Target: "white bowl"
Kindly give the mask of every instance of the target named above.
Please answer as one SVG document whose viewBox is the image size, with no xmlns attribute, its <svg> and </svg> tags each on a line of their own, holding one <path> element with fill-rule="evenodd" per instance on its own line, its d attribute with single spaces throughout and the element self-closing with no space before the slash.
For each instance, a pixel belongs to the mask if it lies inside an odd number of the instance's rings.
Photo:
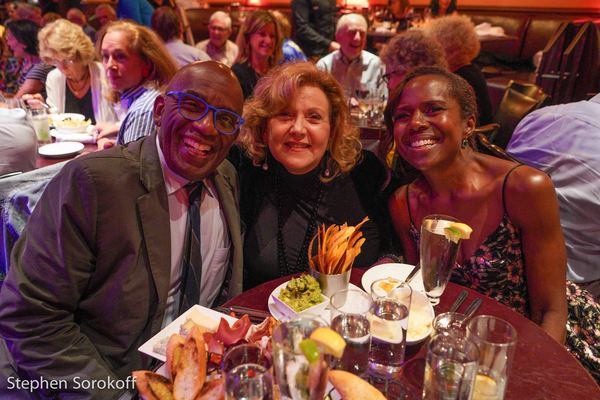
<svg viewBox="0 0 600 400">
<path fill-rule="evenodd" d="M 84 115 L 76 113 L 63 113 L 61 114 L 56 114 L 51 116 L 53 122 L 53 126 L 57 129 L 66 133 L 85 133 L 88 127 L 91 123 L 91 121 L 87 121 L 87 123 L 81 123 L 86 120 Z M 74 126 L 64 125 L 62 121 L 70 120 L 81 124 Z"/>
<path fill-rule="evenodd" d="M 289 281 L 286 281 L 273 290 L 270 296 L 280 312 L 289 319 L 295 318 L 299 316 L 310 316 L 323 317 L 324 312 L 327 308 L 330 301 L 328 297 L 322 294 L 323 300 L 322 302 L 306 309 L 300 312 L 297 312 L 280 299 L 279 300 L 278 296 L 281 290 L 285 288 Z"/>
<path fill-rule="evenodd" d="M 426 295 L 413 289 L 409 317 L 407 340 L 407 344 L 411 345 L 419 343 L 426 339 L 432 333 L 432 323 L 435 316 L 435 312 Z"/>
</svg>

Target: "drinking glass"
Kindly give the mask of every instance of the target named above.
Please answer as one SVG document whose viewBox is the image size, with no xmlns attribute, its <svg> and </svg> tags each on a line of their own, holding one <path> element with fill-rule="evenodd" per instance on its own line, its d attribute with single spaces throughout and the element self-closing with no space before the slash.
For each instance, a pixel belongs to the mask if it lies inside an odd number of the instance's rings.
<svg viewBox="0 0 600 400">
<path fill-rule="evenodd" d="M 225 377 L 225 385 L 226 399 L 267 400 L 272 400 L 272 379 L 269 371 L 270 367 L 270 362 L 264 355 L 260 347 L 255 344 L 241 344 L 230 349 L 224 356 L 221 365 L 221 369 Z"/>
<path fill-rule="evenodd" d="M 422 272 L 423 283 L 426 294 L 432 305 L 437 305 L 441 296 L 442 295 L 449 280 L 451 271 L 455 263 L 459 248 L 459 244 L 447 239 L 444 233 L 444 228 L 448 227 L 452 222 L 458 222 L 458 220 L 450 216 L 435 214 L 437 215 L 430 215 L 424 218 L 421 226 L 420 245 L 420 264 Z"/>
<path fill-rule="evenodd" d="M 365 373 L 368 364 L 370 344 L 371 344 L 370 323 L 367 315 L 369 311 L 371 303 L 371 299 L 369 295 L 363 291 L 358 289 L 347 289 L 336 292 L 330 299 L 332 316 L 331 328 L 338 333 L 344 338 L 346 345 L 342 359 L 337 363 L 336 368 L 345 370 L 358 375 Z"/>
<path fill-rule="evenodd" d="M 499 318 L 487 315 L 480 315 L 472 319 L 467 325 L 467 335 L 479 346 L 479 365 L 473 395 L 473 400 L 500 400 L 504 398 L 505 391 L 509 373 L 517 343 L 517 331 L 511 324 Z"/>
<path fill-rule="evenodd" d="M 319 359 L 312 362 L 308 361 L 300 348 L 300 341 L 309 338 L 310 334 L 317 328 L 326 325 L 318 319 L 299 318 L 283 322 L 273 330 L 272 341 L 273 362 L 275 378 L 282 400 L 323 400 L 327 384 L 327 375 L 329 367 L 329 358 L 322 353 L 319 354 Z"/>
<path fill-rule="evenodd" d="M 447 312 L 439 314 L 435 317 L 432 324 L 433 330 L 432 336 L 434 335 L 446 332 L 452 334 L 460 335 L 464 336 L 466 333 L 465 314 L 460 313 L 456 312 Z"/>
<path fill-rule="evenodd" d="M 49 128 L 48 115 L 46 109 L 42 108 L 37 109 L 30 109 L 29 112 L 30 119 L 36 133 L 38 144 L 46 144 L 51 142 L 51 138 Z"/>
<path fill-rule="evenodd" d="M 376 375 L 388 377 L 399 370 L 404 361 L 410 305 L 412 296 L 412 288 L 407 284 L 403 283 L 393 288 L 387 288 L 382 284 L 389 279 L 381 279 L 373 282 L 371 288 L 372 304 L 368 314 L 371 328 L 371 347 L 369 353 L 369 365 L 372 372 Z"/>
<path fill-rule="evenodd" d="M 367 121 L 368 114 L 371 107 L 370 99 L 371 93 L 371 88 L 366 84 L 360 83 L 355 86 L 354 95 L 357 101 L 360 112 L 360 117 L 361 125 L 365 125 Z"/>
<path fill-rule="evenodd" d="M 475 342 L 463 336 L 442 333 L 434 336 L 428 344 L 424 378 L 423 399 L 430 400 L 471 400 L 477 369 L 479 352 Z"/>
</svg>

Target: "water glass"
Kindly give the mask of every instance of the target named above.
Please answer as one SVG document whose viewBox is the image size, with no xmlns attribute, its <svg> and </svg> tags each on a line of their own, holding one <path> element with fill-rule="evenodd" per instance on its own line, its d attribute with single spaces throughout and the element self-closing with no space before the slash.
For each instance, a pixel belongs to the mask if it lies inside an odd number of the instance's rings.
<svg viewBox="0 0 600 400">
<path fill-rule="evenodd" d="M 463 336 L 458 336 L 444 333 L 434 336 L 429 342 L 424 376 L 423 399 L 430 400 L 470 400 L 472 394 L 477 371 L 479 351 L 475 342 Z"/>
<path fill-rule="evenodd" d="M 36 133 L 38 144 L 46 144 L 51 142 L 51 138 L 49 128 L 48 115 L 45 108 L 38 109 L 30 109 L 29 112 L 30 119 Z"/>
<path fill-rule="evenodd" d="M 276 383 L 282 400 L 322 400 L 327 386 L 327 375 L 329 367 L 329 358 L 321 353 L 318 360 L 309 362 L 299 347 L 301 341 L 308 338 L 316 328 L 326 325 L 318 319 L 299 318 L 283 322 L 273 330 L 272 341 L 273 364 Z"/>
<path fill-rule="evenodd" d="M 349 289 L 336 292 L 330 299 L 332 317 L 331 328 L 338 333 L 344 338 L 346 345 L 342 359 L 337 363 L 336 368 L 340 369 L 360 375 L 366 372 L 368 363 L 369 351 L 371 342 L 370 323 L 367 315 L 371 305 L 371 297 L 363 291 L 358 289 Z"/>
<path fill-rule="evenodd" d="M 387 377 L 399 371 L 404 361 L 409 314 L 412 295 L 412 289 L 408 284 L 402 283 L 393 288 L 388 288 L 384 285 L 387 279 L 381 279 L 373 282 L 371 286 L 372 303 L 368 315 L 371 328 L 371 347 L 369 353 L 369 365 L 371 370 L 375 375 Z"/>
<path fill-rule="evenodd" d="M 467 335 L 479 346 L 479 365 L 473 397 L 476 400 L 500 400 L 504 398 L 507 381 L 517 343 L 517 331 L 511 324 L 499 318 L 487 315 L 481 315 L 472 319 L 467 325 Z"/>
<path fill-rule="evenodd" d="M 270 361 L 264 355 L 260 347 L 255 344 L 241 344 L 230 349 L 224 356 L 221 365 L 221 369 L 225 377 L 225 385 L 226 399 L 268 400 L 272 399 L 272 379 L 269 371 L 270 367 Z"/>
<path fill-rule="evenodd" d="M 422 272 L 423 283 L 426 294 L 432 305 L 437 305 L 442 294 L 449 280 L 452 269 L 456 261 L 460 242 L 456 243 L 447 239 L 444 233 L 444 228 L 448 227 L 452 222 L 458 222 L 458 220 L 449 216 L 436 214 L 438 215 L 430 215 L 424 218 L 421 226 L 420 243 L 420 264 Z"/>
</svg>

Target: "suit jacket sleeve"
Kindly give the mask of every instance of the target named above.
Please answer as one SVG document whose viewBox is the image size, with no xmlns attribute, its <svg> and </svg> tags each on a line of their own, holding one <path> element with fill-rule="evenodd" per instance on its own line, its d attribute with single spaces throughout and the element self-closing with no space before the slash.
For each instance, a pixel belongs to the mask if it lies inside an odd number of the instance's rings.
<svg viewBox="0 0 600 400">
<path fill-rule="evenodd" d="M 70 389 L 59 391 L 77 393 L 77 398 L 112 398 L 119 395 L 118 391 L 76 389 L 74 381 L 86 379 L 117 379 L 88 337 L 82 334 L 75 318 L 77 306 L 84 295 L 95 269 L 95 240 L 97 200 L 93 181 L 82 165 L 74 161 L 65 166 L 48 186 L 33 212 L 22 236 L 17 243 L 12 255 L 12 263 L 0 296 L 0 335 L 5 338 L 23 379 L 65 379 Z M 43 393 L 51 398 L 52 393 Z"/>
</svg>

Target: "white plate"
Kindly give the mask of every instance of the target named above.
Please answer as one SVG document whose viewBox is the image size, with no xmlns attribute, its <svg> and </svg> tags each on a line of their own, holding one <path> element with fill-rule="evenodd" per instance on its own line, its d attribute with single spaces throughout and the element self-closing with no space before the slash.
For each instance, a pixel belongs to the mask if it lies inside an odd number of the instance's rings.
<svg viewBox="0 0 600 400">
<path fill-rule="evenodd" d="M 424 293 L 417 291 L 413 291 L 409 316 L 408 325 L 407 344 L 411 345 L 422 342 L 424 340 L 432 333 L 432 323 L 435 316 L 434 310 L 428 298 Z"/>
<path fill-rule="evenodd" d="M 85 120 L 85 116 L 83 114 L 75 113 L 62 113 L 60 114 L 52 114 L 51 117 L 53 121 L 62 121 L 66 119 L 81 121 Z"/>
<path fill-rule="evenodd" d="M 299 315 L 292 311 L 288 306 L 286 310 L 278 304 L 273 298 L 273 296 L 277 296 L 282 289 L 286 286 L 289 281 L 286 281 L 273 290 L 270 295 L 268 301 L 268 307 L 269 311 L 274 318 L 280 321 L 283 321 L 295 318 Z M 320 308 L 320 311 L 315 312 L 314 308 L 321 305 L 314 306 L 302 312 L 302 315 L 315 315 L 322 318 L 329 323 L 330 319 L 329 299 L 324 306 Z M 350 283 L 349 285 L 349 289 L 356 289 L 361 290 L 360 288 Z"/>
<path fill-rule="evenodd" d="M 84 143 L 96 143 L 94 136 L 88 133 L 73 133 L 69 131 L 65 131 L 58 129 L 52 129 L 50 132 L 53 137 L 55 137 L 57 142 L 66 141 L 70 141 Z"/>
<path fill-rule="evenodd" d="M 398 263 L 388 263 L 375 266 L 366 271 L 362 276 L 361 283 L 365 291 L 370 292 L 371 284 L 378 279 L 393 278 L 403 281 L 413 269 L 413 265 Z M 411 289 L 425 293 L 422 278 L 421 271 L 419 270 L 411 281 L 410 283 Z"/>
<path fill-rule="evenodd" d="M 154 351 L 154 345 L 168 338 L 173 334 L 180 332 L 180 326 L 186 322 L 190 318 L 198 324 L 213 331 L 216 331 L 222 317 L 231 325 L 238 319 L 199 305 L 195 305 L 181 315 L 162 330 L 137 349 L 139 351 L 162 361 L 166 362 L 166 356 L 158 353 Z"/>
<path fill-rule="evenodd" d="M 77 142 L 58 142 L 42 146 L 38 149 L 38 153 L 43 156 L 49 158 L 66 158 L 80 153 L 84 148 L 84 144 Z"/>
</svg>

